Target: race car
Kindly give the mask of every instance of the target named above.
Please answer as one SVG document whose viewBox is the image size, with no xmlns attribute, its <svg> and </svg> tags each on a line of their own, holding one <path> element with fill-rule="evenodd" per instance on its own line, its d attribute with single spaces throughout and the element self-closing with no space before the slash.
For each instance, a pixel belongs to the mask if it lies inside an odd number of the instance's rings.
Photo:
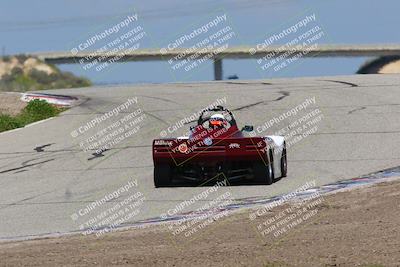
<svg viewBox="0 0 400 267">
<path fill-rule="evenodd" d="M 171 186 L 175 182 L 184 181 L 200 185 L 218 176 L 231 182 L 241 180 L 253 181 L 257 184 L 272 184 L 279 177 L 287 177 L 287 165 L 286 144 L 283 136 L 272 135 L 256 137 L 252 126 L 246 125 L 240 131 L 231 111 L 221 106 L 217 106 L 203 110 L 198 119 L 196 125 L 192 126 L 186 136 L 175 138 L 154 139 L 152 144 L 154 168 L 154 181 L 155 187 L 164 187 Z"/>
</svg>

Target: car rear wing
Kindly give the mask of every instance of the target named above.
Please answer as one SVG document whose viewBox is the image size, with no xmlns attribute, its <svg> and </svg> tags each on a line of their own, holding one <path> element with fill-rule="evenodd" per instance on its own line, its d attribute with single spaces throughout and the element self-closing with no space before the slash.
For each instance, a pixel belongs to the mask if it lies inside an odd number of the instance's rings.
<svg viewBox="0 0 400 267">
<path fill-rule="evenodd" d="M 189 160 L 230 160 L 234 159 L 253 160 L 261 159 L 259 157 L 264 157 L 268 147 L 268 144 L 265 138 L 259 137 L 248 137 L 244 138 L 213 138 L 215 139 L 207 138 L 200 140 L 191 140 L 187 138 L 183 139 L 157 139 L 153 141 L 153 156 L 154 162 L 164 162 L 168 161 L 177 163 Z"/>
</svg>

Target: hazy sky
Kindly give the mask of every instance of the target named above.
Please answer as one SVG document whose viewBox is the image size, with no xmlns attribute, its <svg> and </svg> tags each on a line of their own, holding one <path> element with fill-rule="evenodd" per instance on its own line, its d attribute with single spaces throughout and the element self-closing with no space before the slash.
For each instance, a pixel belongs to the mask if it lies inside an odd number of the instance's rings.
<svg viewBox="0 0 400 267">
<path fill-rule="evenodd" d="M 6 54 L 45 51 L 68 51 L 94 34 L 102 31 L 121 21 L 128 14 L 137 13 L 139 18 L 135 25 L 141 25 L 147 36 L 140 40 L 140 48 L 150 48 L 166 46 L 178 37 L 195 29 L 219 15 L 226 14 L 228 19 L 226 23 L 234 32 L 234 37 L 228 40 L 229 46 L 240 45 L 255 45 L 271 35 L 291 26 L 306 15 L 315 14 L 317 19 L 314 25 L 320 25 L 325 37 L 318 40 L 318 44 L 335 43 L 361 44 L 366 43 L 400 43 L 400 34 L 398 33 L 400 0 L 377 1 L 373 0 L 279 0 L 249 1 L 242 0 L 228 1 L 216 1 L 204 0 L 200 1 L 156 0 L 137 1 L 73 0 L 2 0 L 0 12 L 0 45 Z M 84 70 L 79 64 L 61 66 L 62 68 L 90 78 L 99 83 L 118 82 L 155 82 L 201 80 L 212 80 L 212 70 L 210 62 L 205 63 L 195 71 L 185 72 L 173 70 L 167 62 L 134 63 L 118 64 L 102 72 Z M 367 60 L 360 58 L 347 59 L 338 58 L 334 59 L 306 59 L 290 65 L 284 71 L 272 72 L 260 71 L 259 65 L 253 60 L 224 60 L 224 76 L 235 74 L 244 79 L 290 76 L 351 74 L 355 72 L 360 64 Z M 194 41 L 186 44 L 193 45 L 198 41 Z"/>
</svg>

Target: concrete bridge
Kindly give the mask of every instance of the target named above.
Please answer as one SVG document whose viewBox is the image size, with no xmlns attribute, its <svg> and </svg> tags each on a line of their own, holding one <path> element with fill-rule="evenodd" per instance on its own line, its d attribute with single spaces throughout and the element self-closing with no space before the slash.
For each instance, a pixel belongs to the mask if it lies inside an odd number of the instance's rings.
<svg viewBox="0 0 400 267">
<path fill-rule="evenodd" d="M 287 55 L 301 54 L 302 57 L 373 57 L 395 55 L 400 55 L 400 45 L 385 45 L 373 44 L 371 45 L 321 45 L 301 48 L 278 46 L 268 46 L 259 49 L 251 46 L 245 46 L 229 47 L 225 49 L 218 48 L 212 49 L 204 49 L 191 51 L 187 48 L 182 48 L 166 51 L 161 51 L 161 49 L 144 49 L 121 51 L 114 53 L 108 52 L 98 53 L 94 51 L 85 51 L 76 53 L 68 52 L 49 52 L 29 53 L 28 55 L 36 56 L 48 63 L 57 64 L 72 64 L 79 63 L 80 60 L 89 60 L 102 59 L 102 61 L 112 60 L 114 62 L 141 61 L 160 61 L 173 59 L 182 60 L 192 57 L 201 58 L 206 58 L 214 61 L 214 74 L 215 80 L 221 80 L 223 75 L 222 64 L 223 59 L 254 59 L 266 57 L 270 58 L 275 57 L 283 57 Z"/>
</svg>

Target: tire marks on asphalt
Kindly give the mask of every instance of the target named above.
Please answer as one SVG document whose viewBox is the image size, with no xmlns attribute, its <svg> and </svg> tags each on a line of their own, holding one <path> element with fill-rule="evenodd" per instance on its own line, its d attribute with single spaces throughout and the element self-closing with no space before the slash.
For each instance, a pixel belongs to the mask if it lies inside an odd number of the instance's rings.
<svg viewBox="0 0 400 267">
<path fill-rule="evenodd" d="M 267 104 L 267 103 L 280 101 L 285 98 L 289 96 L 290 94 L 289 92 L 285 91 L 279 91 L 278 93 L 282 95 L 273 100 L 269 100 L 259 101 L 254 103 L 248 104 L 231 110 L 233 111 L 237 111 L 249 108 L 262 104 Z"/>
<path fill-rule="evenodd" d="M 0 170 L 0 174 L 8 173 L 9 172 L 16 171 L 27 168 L 44 164 L 45 163 L 55 160 L 54 158 L 52 159 L 50 159 L 34 163 L 29 164 L 27 163 L 35 160 L 37 159 L 31 159 L 22 163 L 20 167 L 13 168 L 1 171 Z"/>
<path fill-rule="evenodd" d="M 351 87 L 358 87 L 358 85 L 354 83 L 344 81 L 332 80 L 323 80 L 321 81 L 326 81 L 330 82 L 343 84 L 348 85 Z"/>
</svg>

